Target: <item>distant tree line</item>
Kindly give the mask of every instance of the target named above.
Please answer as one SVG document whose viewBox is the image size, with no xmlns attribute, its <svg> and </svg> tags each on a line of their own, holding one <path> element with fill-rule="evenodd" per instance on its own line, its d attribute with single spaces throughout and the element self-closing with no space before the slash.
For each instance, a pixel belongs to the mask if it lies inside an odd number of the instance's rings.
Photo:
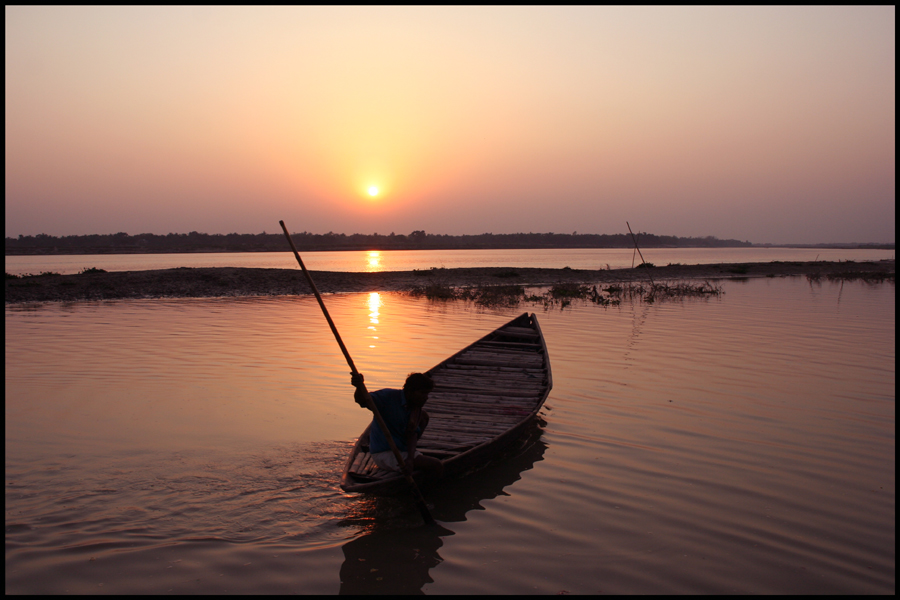
<svg viewBox="0 0 900 600">
<path fill-rule="evenodd" d="M 122 232 L 115 234 L 54 237 L 46 234 L 5 239 L 6 255 L 48 254 L 191 253 L 200 252 L 259 252 L 288 251 L 289 247 L 282 233 L 238 234 L 208 234 L 198 233 L 157 235 L 148 233 L 133 235 Z M 354 234 L 350 235 L 333 233 L 317 234 L 306 232 L 291 234 L 298 250 L 315 251 L 356 250 L 485 249 L 594 248 L 613 248 L 634 247 L 630 234 L 603 235 L 599 234 L 519 233 L 513 234 L 448 235 L 430 234 L 418 229 L 407 235 Z M 747 241 L 723 240 L 712 237 L 679 237 L 637 233 L 639 247 L 746 247 L 754 245 Z"/>
</svg>

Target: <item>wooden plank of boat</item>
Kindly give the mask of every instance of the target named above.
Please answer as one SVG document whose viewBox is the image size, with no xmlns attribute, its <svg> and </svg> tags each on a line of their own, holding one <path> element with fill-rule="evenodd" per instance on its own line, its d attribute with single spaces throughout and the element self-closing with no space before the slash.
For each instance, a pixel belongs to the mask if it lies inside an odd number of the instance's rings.
<svg viewBox="0 0 900 600">
<path fill-rule="evenodd" d="M 440 406 L 463 405 L 473 407 L 478 406 L 491 407 L 514 406 L 519 407 L 532 405 L 536 396 L 516 396 L 494 395 L 483 394 L 468 392 L 458 392 L 456 393 L 443 393 L 436 396 L 433 401 L 429 400 L 430 406 Z"/>
<path fill-rule="evenodd" d="M 506 338 L 533 339 L 537 339 L 538 336 L 531 332 L 527 332 L 524 328 L 520 329 L 517 328 L 516 330 L 512 329 L 503 332 L 503 337 Z"/>
<path fill-rule="evenodd" d="M 474 416 L 481 408 L 481 412 L 491 412 L 497 409 L 525 410 L 530 412 L 535 404 L 537 397 L 519 397 L 485 396 L 466 394 L 460 394 L 449 397 L 443 396 L 435 398 L 433 402 L 429 399 L 428 406 L 428 414 L 439 415 L 446 419 L 459 419 Z"/>
<path fill-rule="evenodd" d="M 485 408 L 459 405 L 442 407 L 442 410 L 453 411 L 459 411 L 464 410 L 469 413 L 468 417 L 479 417 L 486 421 L 492 422 L 499 425 L 512 425 L 521 417 L 529 414 L 530 411 L 524 408 Z M 435 414 L 441 414 L 441 412 L 436 411 Z"/>
<path fill-rule="evenodd" d="M 507 335 L 511 333 L 524 334 L 537 336 L 539 334 L 531 327 L 526 327 L 520 326 L 508 325 L 502 328 L 502 334 Z"/>
<path fill-rule="evenodd" d="M 436 432 L 457 433 L 466 433 L 476 435 L 480 435 L 484 433 L 501 433 L 507 430 L 507 425 L 497 422 L 492 419 L 484 419 L 483 416 L 470 415 L 466 417 L 457 417 L 450 419 L 444 418 L 440 421 L 436 423 L 430 423 L 428 429 L 434 426 Z M 438 413 L 436 416 L 441 417 Z"/>
<path fill-rule="evenodd" d="M 546 344 L 534 314 L 524 313 L 443 361 L 428 371 L 436 385 L 425 408 L 431 416 L 431 420 L 417 447 L 424 453 L 438 458 L 443 462 L 446 476 L 482 467 L 505 446 L 521 433 L 542 407 L 552 387 L 552 378 Z M 340 486 L 344 491 L 386 494 L 402 491 L 407 483 L 399 473 L 381 469 L 374 465 L 368 452 L 368 426 L 354 446 L 346 463 Z"/>
<path fill-rule="evenodd" d="M 486 401 L 493 397 L 504 398 L 514 398 L 519 399 L 536 398 L 543 394 L 544 386 L 526 385 L 496 389 L 485 388 L 483 383 L 479 384 L 464 382 L 452 385 L 443 384 L 439 386 L 435 386 L 434 390 L 429 397 L 429 401 L 464 396 L 480 397 Z"/>
<path fill-rule="evenodd" d="M 508 347 L 503 347 L 478 345 L 462 354 L 462 356 L 479 354 L 496 355 L 503 355 L 539 358 L 540 356 L 539 348 L 528 348 L 516 347 L 512 348 Z"/>
<path fill-rule="evenodd" d="M 449 416 L 457 423 L 464 423 L 472 425 L 478 424 L 488 429 L 504 430 L 509 426 L 514 425 L 518 420 L 520 414 L 510 415 L 503 415 L 479 414 L 472 410 L 467 410 L 464 416 L 455 414 L 458 408 L 447 408 L 442 407 L 434 409 L 434 415 Z"/>
<path fill-rule="evenodd" d="M 488 383 L 482 378 L 466 375 L 445 375 L 433 378 L 437 387 L 471 387 L 477 389 L 482 389 Z M 537 378 L 522 375 L 513 377 L 499 377 L 492 379 L 504 388 L 521 389 L 536 389 L 543 386 L 543 382 Z"/>
<path fill-rule="evenodd" d="M 472 433 L 456 431 L 429 431 L 428 435 L 424 435 L 420 441 L 424 443 L 454 444 L 459 445 L 473 445 L 487 440 L 491 437 L 485 432 L 472 432 Z"/>
<path fill-rule="evenodd" d="M 520 396 L 539 395 L 543 388 L 543 383 L 537 380 L 496 380 L 496 386 L 492 386 L 490 381 L 483 380 L 479 381 L 467 380 L 450 380 L 442 379 L 435 382 L 433 393 L 455 393 L 459 391 L 469 391 L 476 393 L 482 390 L 488 395 L 505 395 Z"/>
<path fill-rule="evenodd" d="M 536 342 L 523 342 L 501 341 L 487 341 L 479 343 L 479 347 L 488 347 L 511 348 L 519 348 L 532 349 L 538 352 L 541 348 L 541 345 Z"/>
<path fill-rule="evenodd" d="M 501 367 L 514 367 L 517 365 L 516 361 L 510 360 L 498 360 L 470 359 L 462 357 L 457 360 L 457 364 L 464 365 L 484 366 Z"/>
<path fill-rule="evenodd" d="M 488 402 L 493 397 L 509 399 L 515 398 L 518 399 L 539 397 L 543 391 L 542 387 L 530 386 L 523 386 L 512 389 L 508 388 L 500 389 L 494 389 L 479 387 L 472 383 L 460 383 L 453 385 L 442 385 L 434 388 L 432 399 L 436 401 L 440 399 L 450 399 L 462 396 L 467 396 L 480 397 L 472 399 L 483 399 Z"/>
<path fill-rule="evenodd" d="M 433 378 L 434 383 L 461 381 L 469 381 L 481 384 L 485 381 L 485 374 L 469 371 L 444 369 L 440 374 L 436 374 Z M 541 377 L 526 373 L 510 373 L 496 372 L 491 375 L 491 380 L 507 385 L 518 385 L 522 384 L 535 385 L 544 385 Z"/>
<path fill-rule="evenodd" d="M 467 364 L 463 361 L 473 361 L 477 360 L 490 361 L 512 362 L 517 367 L 540 369 L 543 363 L 541 355 L 534 353 L 511 352 L 507 353 L 485 352 L 472 352 L 462 356 L 455 362 L 458 364 Z"/>
<path fill-rule="evenodd" d="M 527 346 L 519 345 L 512 347 L 507 345 L 503 346 L 491 345 L 484 344 L 478 344 L 469 349 L 465 354 L 474 353 L 484 353 L 507 354 L 529 355 L 534 356 L 538 355 L 541 348 L 537 345 L 531 345 Z"/>
<path fill-rule="evenodd" d="M 443 433 L 455 435 L 464 434 L 475 436 L 489 435 L 492 436 L 501 434 L 509 428 L 509 424 L 499 424 L 495 423 L 491 420 L 486 421 L 484 420 L 473 419 L 469 420 L 461 420 L 445 427 L 441 429 L 435 429 L 436 434 Z"/>
<path fill-rule="evenodd" d="M 534 358 L 528 356 L 514 355 L 478 354 L 472 354 L 459 357 L 454 364 L 463 365 L 502 366 L 520 367 L 536 369 L 540 369 L 543 363 L 540 356 L 532 355 Z"/>
<path fill-rule="evenodd" d="M 538 368 L 506 367 L 467 365 L 452 363 L 445 366 L 449 372 L 468 371 L 479 375 L 492 374 L 515 373 L 528 374 L 537 377 L 544 373 L 544 369 Z"/>
</svg>

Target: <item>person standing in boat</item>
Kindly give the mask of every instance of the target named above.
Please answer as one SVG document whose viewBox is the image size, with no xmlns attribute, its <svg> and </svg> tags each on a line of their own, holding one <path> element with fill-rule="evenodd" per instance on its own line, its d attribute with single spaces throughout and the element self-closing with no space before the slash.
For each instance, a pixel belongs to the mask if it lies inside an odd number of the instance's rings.
<svg viewBox="0 0 900 600">
<path fill-rule="evenodd" d="M 351 374 L 351 384 L 355 386 L 354 400 L 362 407 L 368 408 L 370 400 L 374 403 L 385 422 L 397 447 L 410 471 L 420 470 L 433 477 L 440 477 L 443 472 L 443 465 L 439 459 L 427 456 L 416 450 L 417 443 L 428 423 L 429 415 L 422 409 L 435 385 L 428 375 L 421 373 L 411 373 L 407 378 L 402 389 L 382 389 L 370 393 L 366 388 L 362 374 L 355 375 Z M 370 428 L 369 451 L 378 468 L 396 471 L 402 470 L 379 425 L 374 420 Z"/>
</svg>

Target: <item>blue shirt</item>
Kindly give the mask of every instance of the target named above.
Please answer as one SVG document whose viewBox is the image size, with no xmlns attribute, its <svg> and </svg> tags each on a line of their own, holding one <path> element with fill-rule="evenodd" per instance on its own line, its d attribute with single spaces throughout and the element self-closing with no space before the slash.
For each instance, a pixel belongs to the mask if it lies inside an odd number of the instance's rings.
<svg viewBox="0 0 900 600">
<path fill-rule="evenodd" d="M 405 395 L 402 389 L 383 389 L 370 393 L 374 403 L 389 429 L 398 448 L 402 453 L 408 450 L 406 442 L 406 430 L 412 410 L 408 408 Z M 374 418 L 370 429 L 369 452 L 374 453 L 389 451 L 390 447 L 383 433 Z M 421 428 L 417 428 L 417 433 L 421 435 Z"/>
</svg>

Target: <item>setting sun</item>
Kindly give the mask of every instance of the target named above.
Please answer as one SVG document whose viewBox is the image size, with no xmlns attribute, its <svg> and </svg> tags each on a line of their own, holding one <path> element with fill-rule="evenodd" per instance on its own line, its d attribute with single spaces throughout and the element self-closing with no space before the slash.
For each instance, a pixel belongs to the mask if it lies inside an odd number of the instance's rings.
<svg viewBox="0 0 900 600">
<path fill-rule="evenodd" d="M 378 187 L 374 186 L 370 186 L 372 187 L 369 187 L 368 192 L 370 196 L 374 197 L 378 195 L 379 191 Z"/>
</svg>

